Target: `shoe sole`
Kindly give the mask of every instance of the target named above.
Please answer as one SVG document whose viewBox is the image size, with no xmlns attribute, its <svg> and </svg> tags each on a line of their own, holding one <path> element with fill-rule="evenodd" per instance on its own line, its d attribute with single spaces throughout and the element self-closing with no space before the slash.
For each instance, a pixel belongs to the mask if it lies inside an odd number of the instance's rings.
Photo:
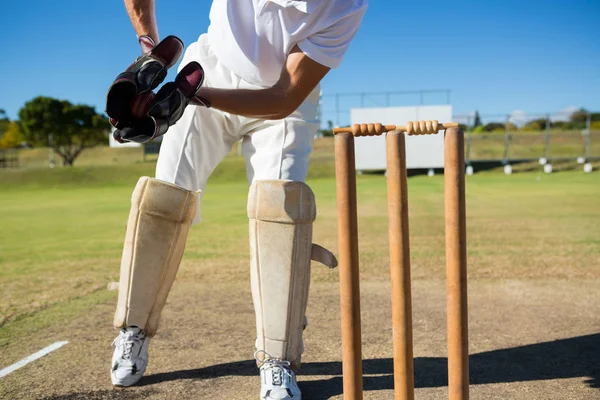
<svg viewBox="0 0 600 400">
<path fill-rule="evenodd" d="M 140 379 L 144 376 L 142 375 L 138 376 L 140 377 L 133 378 L 130 380 L 122 380 L 112 379 L 112 375 L 111 377 L 111 381 L 113 386 L 118 387 L 128 387 L 133 386 L 140 381 Z"/>
</svg>

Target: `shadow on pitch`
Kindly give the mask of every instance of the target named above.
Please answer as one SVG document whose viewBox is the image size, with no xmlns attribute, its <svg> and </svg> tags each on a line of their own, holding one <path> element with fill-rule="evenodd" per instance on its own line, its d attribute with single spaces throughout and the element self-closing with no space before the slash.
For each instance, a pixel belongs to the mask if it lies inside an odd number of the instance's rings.
<svg viewBox="0 0 600 400">
<path fill-rule="evenodd" d="M 519 382 L 568 378 L 587 378 L 586 383 L 592 387 L 600 389 L 600 364 L 597 359 L 600 352 L 600 334 L 589 335 L 474 354 L 470 355 L 470 382 L 474 385 L 481 384 Z M 140 382 L 140 386 L 156 384 L 161 382 L 184 379 L 209 379 L 224 376 L 258 376 L 258 371 L 254 360 L 246 360 L 196 369 L 176 371 L 145 376 Z M 331 378 L 300 382 L 300 386 L 304 397 L 312 399 L 327 399 L 342 393 L 341 362 L 313 362 L 303 364 L 301 376 L 332 376 Z M 415 358 L 415 387 L 420 388 L 447 386 L 447 358 Z M 363 360 L 364 390 L 368 391 L 393 389 L 393 363 L 391 358 Z"/>
</svg>

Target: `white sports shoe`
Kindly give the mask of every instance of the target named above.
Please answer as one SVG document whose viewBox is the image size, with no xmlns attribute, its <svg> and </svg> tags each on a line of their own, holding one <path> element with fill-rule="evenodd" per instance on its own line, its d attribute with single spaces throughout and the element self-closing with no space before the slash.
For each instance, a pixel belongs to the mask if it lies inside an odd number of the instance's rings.
<svg viewBox="0 0 600 400">
<path fill-rule="evenodd" d="M 119 336 L 112 342 L 115 347 L 112 359 L 111 378 L 113 386 L 129 386 L 133 385 L 139 381 L 145 372 L 148 362 L 148 347 L 150 338 L 146 337 L 144 333 L 139 327 L 131 327 L 121 328 Z"/>
<path fill-rule="evenodd" d="M 263 363 L 260 368 L 261 386 L 260 400 L 301 400 L 301 393 L 297 385 L 295 373 L 290 367 L 290 363 L 284 360 L 272 359 L 269 355 L 265 353 L 268 358 L 259 361 Z"/>
</svg>

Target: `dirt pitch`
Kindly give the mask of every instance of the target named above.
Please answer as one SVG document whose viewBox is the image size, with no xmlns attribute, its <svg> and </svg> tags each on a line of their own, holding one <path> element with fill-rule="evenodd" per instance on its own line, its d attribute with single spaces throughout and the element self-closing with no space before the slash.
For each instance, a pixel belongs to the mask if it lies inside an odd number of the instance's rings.
<svg viewBox="0 0 600 400">
<path fill-rule="evenodd" d="M 469 185 L 469 305 L 471 398 L 476 399 L 600 399 L 600 243 L 597 181 L 578 182 L 578 174 L 567 178 L 573 197 L 565 196 L 555 202 L 556 208 L 541 210 L 540 206 L 555 191 L 562 193 L 566 187 L 549 185 L 533 190 L 526 181 L 516 185 L 520 178 L 497 178 L 495 184 Z M 190 255 L 183 264 L 163 317 L 163 328 L 150 345 L 150 366 L 138 387 L 113 389 L 108 376 L 115 332 L 109 328 L 116 296 L 99 301 L 80 314 L 34 331 L 21 330 L 2 347 L 1 364 L 2 368 L 58 340 L 68 340 L 70 344 L 0 380 L 0 399 L 80 400 L 111 399 L 255 399 L 260 385 L 253 359 L 254 319 L 248 282 L 247 263 L 239 254 L 247 252 L 247 243 L 233 255 L 231 245 L 217 245 L 210 257 L 194 257 L 194 249 L 210 240 L 215 233 L 209 220 L 207 229 L 194 229 L 189 245 Z M 413 297 L 416 399 L 447 399 L 445 292 L 443 276 L 443 237 L 439 180 L 416 178 L 409 183 L 418 195 L 411 199 L 411 222 L 413 230 Z M 361 249 L 364 381 L 365 399 L 392 399 L 391 322 L 386 246 L 385 192 L 378 178 L 361 178 Z M 303 369 L 299 378 L 305 399 L 342 399 L 337 272 L 314 264 L 313 284 L 308 311 L 309 323 Z M 316 228 L 316 242 L 335 249 L 335 209 L 330 180 L 313 182 L 317 198 L 321 200 L 320 215 Z M 28 320 L 24 317 L 13 324 Z"/>
<path fill-rule="evenodd" d="M 3 379 L 3 399 L 81 400 L 93 399 L 254 399 L 258 390 L 255 364 L 249 357 L 253 332 L 253 313 L 246 288 L 240 285 L 224 284 L 201 288 L 192 283 L 182 283 L 173 291 L 169 308 L 165 314 L 165 323 L 179 328 L 165 330 L 152 342 L 148 372 L 137 388 L 113 389 L 107 376 L 111 351 L 109 344 L 114 335 L 110 330 L 90 329 L 99 321 L 111 318 L 113 307 L 108 303 L 66 326 L 57 327 L 29 339 L 29 343 L 49 343 L 69 337 L 70 343 L 62 350 L 12 374 Z M 600 349 L 597 317 L 600 312 L 600 284 L 576 282 L 560 287 L 548 282 L 525 283 L 517 281 L 506 281 L 501 283 L 473 283 L 470 290 L 471 390 L 472 399 L 600 399 L 600 369 L 597 359 Z M 302 388 L 305 399 L 341 399 L 341 378 L 338 300 L 335 284 L 319 283 L 314 285 L 309 309 L 310 327 L 306 339 L 307 351 L 301 376 Z M 415 384 L 417 399 L 447 399 L 447 381 L 445 347 L 444 282 L 418 282 L 414 285 L 415 353 Z M 390 358 L 389 285 L 382 282 L 371 282 L 363 285 L 363 322 L 365 399 L 393 399 L 392 362 Z M 558 293 L 571 293 L 555 302 L 548 302 Z"/>
</svg>

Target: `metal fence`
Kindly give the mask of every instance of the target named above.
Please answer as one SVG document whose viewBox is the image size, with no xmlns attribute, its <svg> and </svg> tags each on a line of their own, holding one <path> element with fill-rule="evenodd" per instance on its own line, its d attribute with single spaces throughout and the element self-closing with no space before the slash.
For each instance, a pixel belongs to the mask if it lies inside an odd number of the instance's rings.
<svg viewBox="0 0 600 400">
<path fill-rule="evenodd" d="M 333 94 L 322 94 L 320 104 L 319 116 L 323 126 L 325 127 L 329 125 L 340 126 L 346 126 L 350 124 L 350 110 L 353 108 L 403 106 L 428 105 L 450 104 L 451 98 L 451 90 L 447 89 L 435 89 L 431 90 L 396 91 L 376 92 L 339 93 Z"/>
<path fill-rule="evenodd" d="M 11 149 L 0 150 L 0 168 L 19 168 L 19 158 L 17 150 Z"/>
<path fill-rule="evenodd" d="M 453 120 L 460 123 L 465 131 L 466 139 L 465 155 L 467 164 L 498 161 L 507 166 L 506 170 L 510 173 L 510 165 L 517 162 L 536 161 L 545 166 L 546 172 L 551 172 L 551 162 L 569 161 L 573 160 L 581 164 L 600 159 L 600 113 L 584 111 L 575 108 L 562 111 L 543 113 L 530 113 L 522 111 L 515 111 L 509 114 L 480 114 L 475 112 L 467 114 L 454 114 Z M 353 108 L 389 107 L 451 104 L 451 90 L 446 89 L 430 90 L 326 94 L 322 94 L 319 115 L 324 131 L 334 126 L 350 126 L 350 115 Z"/>
<path fill-rule="evenodd" d="M 511 172 L 510 164 L 529 161 L 539 161 L 546 172 L 552 172 L 552 162 L 575 161 L 584 165 L 584 169 L 591 169 L 590 161 L 600 159 L 600 113 L 574 110 L 549 113 L 527 113 L 519 111 L 506 115 L 480 115 L 478 119 L 481 125 L 476 126 L 476 118 L 475 114 L 455 115 L 453 119 L 464 126 L 467 139 L 465 153 L 467 165 L 477 162 L 501 160 L 507 173 Z"/>
</svg>

